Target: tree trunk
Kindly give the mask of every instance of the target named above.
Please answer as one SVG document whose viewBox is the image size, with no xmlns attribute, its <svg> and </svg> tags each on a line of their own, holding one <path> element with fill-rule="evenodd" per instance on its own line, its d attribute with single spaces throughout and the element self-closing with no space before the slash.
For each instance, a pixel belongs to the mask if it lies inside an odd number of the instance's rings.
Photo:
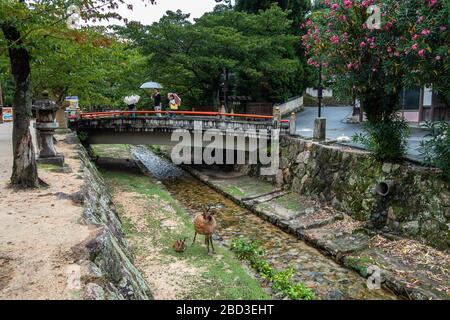
<svg viewBox="0 0 450 320">
<path fill-rule="evenodd" d="M 32 98 L 31 76 L 30 61 L 29 54 L 27 50 L 20 39 L 20 32 L 15 26 L 8 24 L 3 24 L 1 27 L 9 46 L 9 54 L 12 72 L 15 82 L 15 89 L 13 103 L 13 153 L 14 159 L 11 180 L 12 187 L 23 188 L 33 188 L 39 186 L 39 181 L 32 138 L 29 128 L 31 118 Z"/>
</svg>

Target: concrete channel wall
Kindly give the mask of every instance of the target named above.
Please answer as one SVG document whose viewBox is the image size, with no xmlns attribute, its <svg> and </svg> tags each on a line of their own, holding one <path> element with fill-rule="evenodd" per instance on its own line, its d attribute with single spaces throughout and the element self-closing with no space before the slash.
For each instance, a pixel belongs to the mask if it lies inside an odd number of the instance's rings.
<svg viewBox="0 0 450 320">
<path fill-rule="evenodd" d="M 93 300 L 148 300 L 153 298 L 149 287 L 141 273 L 133 264 L 132 256 L 122 230 L 122 224 L 112 199 L 98 170 L 92 163 L 85 148 L 79 142 L 75 136 L 69 135 L 66 141 L 70 139 L 74 143 L 79 144 L 79 156 L 83 169 L 82 177 L 85 182 L 83 188 L 77 196 L 79 202 L 83 204 L 84 208 L 83 216 L 84 222 L 96 230 L 92 236 L 73 250 L 89 262 L 87 273 L 81 279 L 84 289 L 84 299 Z"/>
</svg>

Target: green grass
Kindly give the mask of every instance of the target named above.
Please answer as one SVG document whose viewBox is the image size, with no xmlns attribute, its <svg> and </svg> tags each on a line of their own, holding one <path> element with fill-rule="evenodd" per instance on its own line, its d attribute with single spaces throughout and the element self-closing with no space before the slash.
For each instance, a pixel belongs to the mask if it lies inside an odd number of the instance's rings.
<svg viewBox="0 0 450 320">
<path fill-rule="evenodd" d="M 207 255 L 206 248 L 202 245 L 204 240 L 202 235 L 197 237 L 197 244 L 193 246 L 191 244 L 194 233 L 192 220 L 184 209 L 180 207 L 168 192 L 147 176 L 121 172 L 111 172 L 100 170 L 107 184 L 125 191 L 134 192 L 148 197 L 149 201 L 155 201 L 155 197 L 162 199 L 174 209 L 182 226 L 176 230 L 161 228 L 162 221 L 153 216 L 147 215 L 146 220 L 148 231 L 152 234 L 158 234 L 158 240 L 150 243 L 155 246 L 163 246 L 164 263 L 170 263 L 174 258 L 181 259 L 190 265 L 201 270 L 195 285 L 193 289 L 184 299 L 203 299 L 207 300 L 214 299 L 236 300 L 243 299 L 254 300 L 271 299 L 261 286 L 258 280 L 249 275 L 242 264 L 237 260 L 231 252 L 215 243 L 216 255 L 211 257 Z M 139 236 L 131 221 L 124 216 L 123 209 L 119 210 L 123 224 L 123 230 L 128 238 Z M 175 241 L 183 238 L 187 238 L 188 249 L 181 255 L 172 250 L 172 245 Z M 142 253 L 140 248 L 132 248 L 133 254 Z M 160 215 L 164 216 L 168 213 L 161 207 Z"/>
<path fill-rule="evenodd" d="M 302 210 L 302 208 L 298 198 L 290 194 L 289 194 L 282 197 L 276 199 L 275 202 L 279 205 L 287 209 L 298 212 Z"/>
<path fill-rule="evenodd" d="M 364 277 L 367 277 L 367 271 L 368 267 L 375 264 L 374 260 L 371 258 L 367 256 L 352 256 L 354 257 L 349 257 L 344 260 L 344 265 L 349 268 L 355 270 Z"/>
<path fill-rule="evenodd" d="M 228 181 L 222 185 L 221 189 L 233 196 L 242 198 L 252 196 L 265 194 L 274 191 L 274 186 L 268 183 L 265 183 L 255 179 L 234 179 Z"/>
<path fill-rule="evenodd" d="M 273 291 L 281 293 L 284 297 L 288 297 L 293 300 L 311 300 L 315 299 L 315 295 L 313 291 L 308 288 L 306 288 L 304 284 L 300 282 L 295 282 L 292 280 L 295 273 L 294 267 L 292 267 L 282 270 L 276 270 L 264 259 L 265 251 L 254 241 L 250 241 L 244 238 L 237 238 L 233 240 L 231 247 L 238 258 L 249 262 L 253 269 L 265 279 L 269 281 L 272 285 Z"/>
<path fill-rule="evenodd" d="M 225 192 L 226 192 L 231 195 L 235 197 L 243 198 L 247 195 L 240 189 L 234 186 L 228 186 L 224 188 Z"/>
<path fill-rule="evenodd" d="M 38 170 L 43 170 L 45 171 L 57 173 L 70 172 L 70 168 L 68 165 L 64 164 L 65 165 L 61 167 L 61 166 L 50 164 L 38 164 Z"/>
<path fill-rule="evenodd" d="M 128 145 L 93 145 L 92 148 L 95 153 L 95 155 L 99 157 L 118 158 L 130 158 L 130 152 L 129 154 L 130 146 Z"/>
</svg>

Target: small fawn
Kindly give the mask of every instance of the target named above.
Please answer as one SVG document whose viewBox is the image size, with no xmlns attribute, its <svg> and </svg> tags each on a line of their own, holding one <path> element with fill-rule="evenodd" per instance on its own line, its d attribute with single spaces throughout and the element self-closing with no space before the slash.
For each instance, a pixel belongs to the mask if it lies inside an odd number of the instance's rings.
<svg viewBox="0 0 450 320">
<path fill-rule="evenodd" d="M 174 250 L 178 253 L 182 253 L 186 251 L 186 245 L 185 243 L 187 239 L 186 237 L 184 240 L 178 240 L 174 245 Z"/>
</svg>

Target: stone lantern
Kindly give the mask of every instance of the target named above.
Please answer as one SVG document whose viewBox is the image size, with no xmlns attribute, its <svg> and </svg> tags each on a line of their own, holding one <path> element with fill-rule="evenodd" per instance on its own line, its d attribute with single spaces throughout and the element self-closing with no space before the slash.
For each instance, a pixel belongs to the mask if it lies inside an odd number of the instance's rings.
<svg viewBox="0 0 450 320">
<path fill-rule="evenodd" d="M 49 99 L 49 95 L 47 91 L 42 92 L 42 99 L 35 101 L 33 108 L 36 112 L 36 120 L 35 127 L 37 130 L 37 134 L 40 144 L 40 149 L 38 161 L 40 163 L 64 166 L 64 157 L 56 152 L 53 140 L 53 136 L 58 125 L 55 121 L 55 115 L 57 110 L 59 109 L 55 102 Z"/>
</svg>

